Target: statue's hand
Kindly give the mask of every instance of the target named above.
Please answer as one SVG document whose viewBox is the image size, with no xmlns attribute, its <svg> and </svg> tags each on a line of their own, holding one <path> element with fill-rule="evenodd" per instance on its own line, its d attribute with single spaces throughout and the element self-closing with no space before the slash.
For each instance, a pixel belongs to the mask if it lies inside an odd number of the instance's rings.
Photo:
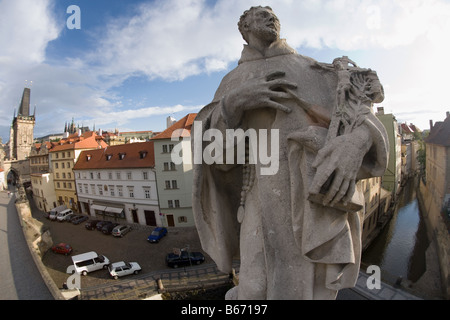
<svg viewBox="0 0 450 320">
<path fill-rule="evenodd" d="M 350 201 L 355 191 L 356 178 L 364 157 L 371 145 L 371 138 L 365 126 L 361 126 L 350 134 L 339 136 L 329 141 L 318 153 L 312 166 L 316 169 L 316 173 L 310 188 L 310 194 L 318 194 L 329 178 L 332 177 L 330 185 L 323 199 L 323 205 L 328 206 L 333 206 L 338 202 L 342 200 L 345 204 Z"/>
<path fill-rule="evenodd" d="M 282 104 L 283 100 L 292 99 L 292 94 L 289 90 L 298 88 L 296 84 L 282 79 L 286 74 L 283 72 L 274 72 L 266 76 L 249 80 L 245 85 L 237 87 L 229 92 L 223 99 L 223 113 L 227 121 L 235 124 L 240 122 L 243 113 L 247 111 L 265 107 L 277 109 L 287 113 L 291 112 L 291 108 Z"/>
</svg>

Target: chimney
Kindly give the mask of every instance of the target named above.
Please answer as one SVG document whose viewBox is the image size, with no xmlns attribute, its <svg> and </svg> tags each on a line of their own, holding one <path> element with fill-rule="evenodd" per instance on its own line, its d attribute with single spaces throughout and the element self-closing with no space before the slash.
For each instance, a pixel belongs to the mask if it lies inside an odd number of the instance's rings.
<svg viewBox="0 0 450 320">
<path fill-rule="evenodd" d="M 384 107 L 378 107 L 377 110 L 377 114 L 380 115 L 384 115 Z"/>
<path fill-rule="evenodd" d="M 432 130 L 433 126 L 433 120 L 429 120 L 430 128 L 430 132 Z"/>
<path fill-rule="evenodd" d="M 446 113 L 446 117 L 447 119 L 450 115 L 450 112 L 448 110 Z"/>
</svg>

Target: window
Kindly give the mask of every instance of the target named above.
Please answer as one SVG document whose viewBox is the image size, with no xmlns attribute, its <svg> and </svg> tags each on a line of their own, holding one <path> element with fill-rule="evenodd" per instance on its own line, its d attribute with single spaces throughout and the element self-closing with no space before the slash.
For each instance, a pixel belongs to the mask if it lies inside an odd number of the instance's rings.
<svg viewBox="0 0 450 320">
<path fill-rule="evenodd" d="M 67 162 L 67 168 L 70 168 L 71 167 L 70 162 Z"/>
<path fill-rule="evenodd" d="M 66 175 L 63 171 L 62 176 L 62 178 L 65 179 L 66 177 Z"/>
<path fill-rule="evenodd" d="M 115 190 L 114 187 L 115 189 L 114 185 L 109 185 L 110 193 L 111 196 L 115 196 Z"/>
<path fill-rule="evenodd" d="M 112 177 L 112 172 L 109 172 L 108 175 L 109 180 L 110 180 L 114 179 Z"/>
<path fill-rule="evenodd" d="M 171 162 L 170 163 L 170 170 L 175 171 L 176 170 L 175 163 Z"/>
<path fill-rule="evenodd" d="M 118 190 L 118 193 L 119 197 L 123 197 L 123 186 L 117 186 Z"/>
<path fill-rule="evenodd" d="M 65 169 L 63 168 L 65 168 L 65 163 L 63 161 L 61 164 L 61 168 Z"/>
<path fill-rule="evenodd" d="M 72 187 L 71 182 L 68 182 L 68 188 L 71 189 Z"/>
<path fill-rule="evenodd" d="M 172 180 L 172 189 L 177 189 L 178 188 L 177 185 L 177 180 Z"/>
<path fill-rule="evenodd" d="M 98 194 L 101 195 L 103 195 L 102 185 L 97 185 L 98 190 Z"/>
<path fill-rule="evenodd" d="M 106 157 L 107 162 L 108 161 L 112 158 L 112 154 L 107 154 Z"/>
<path fill-rule="evenodd" d="M 171 187 L 170 186 L 170 182 L 171 181 L 167 180 L 165 182 L 165 189 L 170 189 Z"/>
<path fill-rule="evenodd" d="M 172 200 L 168 200 L 168 208 L 173 208 L 173 201 Z"/>
<path fill-rule="evenodd" d="M 89 192 L 88 188 L 88 184 L 84 184 L 84 190 L 87 195 Z"/>
<path fill-rule="evenodd" d="M 55 169 L 58 169 L 58 163 L 55 163 L 54 165 Z"/>
<path fill-rule="evenodd" d="M 127 179 L 130 180 L 132 179 L 132 173 L 131 172 L 127 172 Z"/>
<path fill-rule="evenodd" d="M 169 152 L 173 152 L 172 151 L 174 147 L 174 144 L 169 144 Z"/>
<path fill-rule="evenodd" d="M 62 158 L 65 158 L 65 154 L 66 153 L 62 152 Z"/>
<path fill-rule="evenodd" d="M 56 173 L 56 178 L 59 179 L 59 173 Z"/>
<path fill-rule="evenodd" d="M 60 182 L 57 182 L 57 188 L 60 188 Z"/>
<path fill-rule="evenodd" d="M 144 188 L 144 194 L 146 199 L 150 199 L 150 188 Z"/>
<path fill-rule="evenodd" d="M 147 153 L 147 151 L 141 151 L 139 152 L 140 154 L 140 159 L 144 159 L 146 157 Z"/>
<path fill-rule="evenodd" d="M 71 172 L 67 173 L 69 179 L 71 179 L 71 173 L 69 173 Z"/>
<path fill-rule="evenodd" d="M 57 153 L 55 153 L 55 158 L 58 159 L 59 158 L 59 154 Z"/>
<path fill-rule="evenodd" d="M 179 217 L 178 218 L 178 222 L 181 223 L 187 223 L 187 217 L 185 216 L 181 216 Z"/>
<path fill-rule="evenodd" d="M 101 179 L 101 174 L 99 171 L 97 174 L 97 179 Z"/>
<path fill-rule="evenodd" d="M 93 184 L 90 185 L 91 189 L 91 193 L 93 194 L 96 194 L 95 187 L 95 185 Z"/>
<path fill-rule="evenodd" d="M 148 172 L 144 171 L 143 174 L 143 178 L 144 180 L 148 180 Z"/>
<path fill-rule="evenodd" d="M 162 145 L 162 151 L 163 153 L 167 153 L 168 151 L 167 145 Z"/>
<path fill-rule="evenodd" d="M 66 188 L 67 188 L 67 186 L 66 182 L 63 182 L 63 187 Z"/>
<path fill-rule="evenodd" d="M 93 179 L 94 179 L 94 176 L 92 172 L 90 172 L 90 178 Z"/>
<path fill-rule="evenodd" d="M 179 200 L 174 200 L 175 206 L 177 208 L 181 207 L 180 206 L 180 204 Z"/>
<path fill-rule="evenodd" d="M 71 157 L 71 152 L 69 150 L 67 153 L 67 157 Z"/>
<path fill-rule="evenodd" d="M 127 153 L 119 153 L 119 160 L 123 160 L 126 154 Z"/>
<path fill-rule="evenodd" d="M 169 169 L 169 163 L 168 162 L 164 162 L 164 171 L 168 171 Z"/>
<path fill-rule="evenodd" d="M 121 178 L 121 173 L 120 172 L 116 172 L 116 177 L 119 181 Z"/>
<path fill-rule="evenodd" d="M 134 187 L 130 186 L 128 186 L 129 197 L 132 198 L 134 198 Z"/>
</svg>

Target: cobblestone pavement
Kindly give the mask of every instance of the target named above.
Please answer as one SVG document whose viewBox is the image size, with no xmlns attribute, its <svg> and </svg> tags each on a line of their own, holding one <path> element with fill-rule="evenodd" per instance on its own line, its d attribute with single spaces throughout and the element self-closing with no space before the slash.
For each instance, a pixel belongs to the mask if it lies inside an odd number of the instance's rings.
<svg viewBox="0 0 450 320">
<path fill-rule="evenodd" d="M 106 235 L 99 231 L 95 230 L 90 231 L 85 228 L 83 223 L 76 225 L 66 222 L 51 221 L 45 218 L 43 213 L 34 206 L 33 201 L 30 201 L 33 217 L 42 222 L 50 231 L 54 244 L 62 242 L 70 244 L 73 248 L 73 255 L 94 251 L 105 256 L 112 262 L 122 261 L 138 262 L 143 270 L 137 275 L 131 275 L 115 280 L 110 277 L 107 270 L 100 270 L 81 277 L 81 289 L 109 285 L 115 285 L 123 280 L 141 279 L 143 275 L 163 270 L 174 271 L 165 265 L 165 256 L 175 248 L 184 248 L 189 247 L 189 251 L 200 251 L 206 256 L 205 265 L 213 263 L 212 259 L 202 250 L 195 227 L 179 228 L 170 228 L 168 233 L 159 243 L 151 244 L 146 240 L 154 227 L 134 226 L 132 230 L 122 238 L 117 238 L 111 235 Z M 71 256 L 66 256 L 59 254 L 55 254 L 49 250 L 44 256 L 42 260 L 58 288 L 62 288 L 64 283 L 70 275 L 66 273 L 67 267 L 72 264 Z M 183 267 L 178 270 L 183 271 Z"/>
</svg>

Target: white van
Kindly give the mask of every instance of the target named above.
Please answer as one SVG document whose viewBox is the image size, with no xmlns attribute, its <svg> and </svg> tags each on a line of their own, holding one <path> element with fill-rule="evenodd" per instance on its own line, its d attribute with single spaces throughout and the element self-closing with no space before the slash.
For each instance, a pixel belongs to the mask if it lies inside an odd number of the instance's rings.
<svg viewBox="0 0 450 320">
<path fill-rule="evenodd" d="M 57 221 L 61 222 L 63 221 L 70 220 L 70 219 L 73 215 L 74 214 L 72 210 L 71 209 L 67 209 L 58 213 L 56 217 Z"/>
<path fill-rule="evenodd" d="M 98 255 L 95 251 L 90 252 L 73 256 L 72 257 L 73 264 L 76 272 L 85 275 L 90 272 L 102 269 L 107 269 L 110 263 L 109 259 L 102 255 Z"/>
<path fill-rule="evenodd" d="M 52 209 L 48 212 L 47 218 L 51 220 L 56 220 L 57 216 L 57 214 L 61 212 L 62 211 L 67 209 L 66 205 L 61 205 Z"/>
</svg>

